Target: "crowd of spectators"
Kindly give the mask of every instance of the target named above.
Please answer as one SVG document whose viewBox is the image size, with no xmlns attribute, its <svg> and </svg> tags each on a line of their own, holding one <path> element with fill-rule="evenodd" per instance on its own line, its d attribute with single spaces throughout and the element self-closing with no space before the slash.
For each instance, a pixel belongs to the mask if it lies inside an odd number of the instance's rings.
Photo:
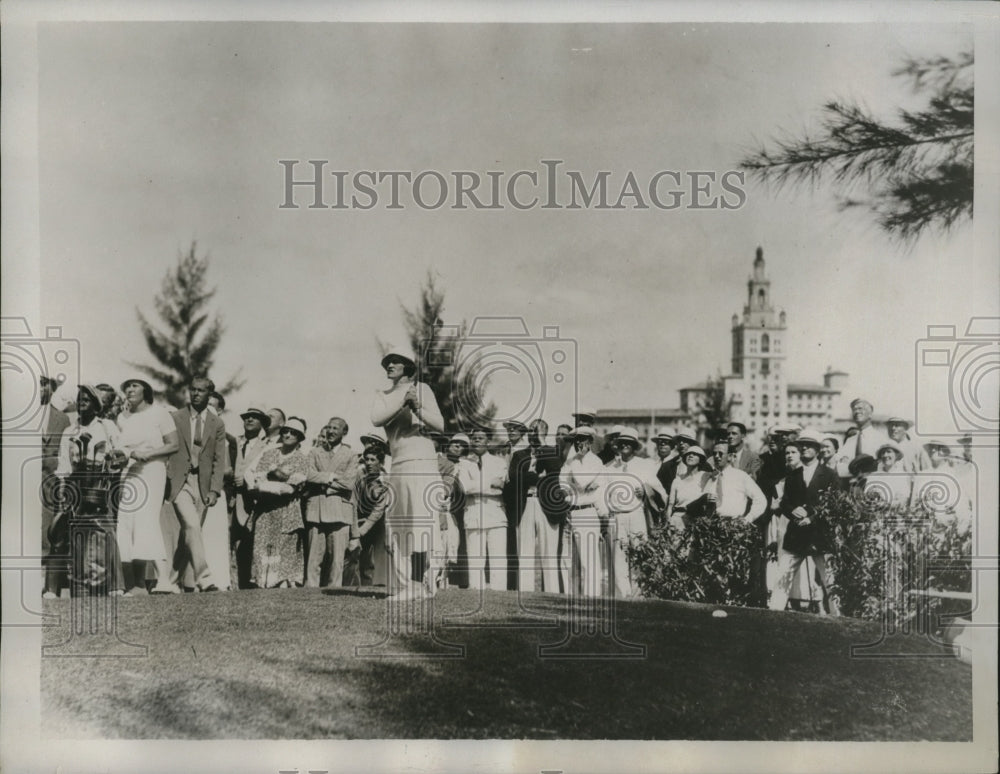
<svg viewBox="0 0 1000 774">
<path fill-rule="evenodd" d="M 385 586 L 394 598 L 426 597 L 447 586 L 628 598 L 640 595 L 625 549 L 629 542 L 667 524 L 684 531 L 695 519 L 736 519 L 757 535 L 756 603 L 776 610 L 807 605 L 820 612 L 837 614 L 827 559 L 831 548 L 818 507 L 824 492 L 834 489 L 876 492 L 894 507 L 913 508 L 920 500 L 919 477 L 926 472 L 948 472 L 961 490 L 941 517 L 967 522 L 973 518 L 968 449 L 961 459 L 943 441 L 915 442 L 906 419 L 890 417 L 884 433 L 872 423 L 872 404 L 859 398 L 851 403 L 854 426 L 843 438 L 788 424 L 769 428 L 762 449 L 752 449 L 740 421 L 715 430 L 678 428 L 656 434 L 648 447 L 635 428 L 617 427 L 602 437 L 594 427 L 597 412 L 581 409 L 552 434 L 542 418 L 446 432 L 434 395 L 414 378 L 414 359 L 395 351 L 381 361 L 391 386 L 375 396 L 371 428 L 350 445 L 348 422 L 335 415 L 311 437 L 305 421 L 274 406 L 250 405 L 241 414 L 243 433 L 230 436 L 221 417 L 227 404 L 208 377 L 190 381 L 187 405 L 174 411 L 154 402 L 152 386 L 142 378 L 129 378 L 117 389 L 107 384 L 80 384 L 72 419 L 49 404 L 57 384 L 42 378 L 43 432 L 42 538 L 47 599 L 69 592 L 128 596 L 303 586 Z"/>
</svg>

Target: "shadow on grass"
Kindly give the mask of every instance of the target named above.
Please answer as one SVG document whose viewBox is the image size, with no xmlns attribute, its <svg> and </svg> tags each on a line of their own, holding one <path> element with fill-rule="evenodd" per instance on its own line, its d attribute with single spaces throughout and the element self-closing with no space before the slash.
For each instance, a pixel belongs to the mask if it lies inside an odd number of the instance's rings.
<svg viewBox="0 0 1000 774">
<path fill-rule="evenodd" d="M 712 607 L 661 601 L 621 602 L 615 609 L 616 628 L 622 640 L 645 646 L 644 658 L 615 659 L 615 641 L 606 637 L 575 640 L 582 647 L 613 658 L 578 660 L 540 657 L 540 648 L 560 641 L 587 616 L 588 605 L 545 593 L 518 599 L 508 594 L 450 590 L 434 599 L 434 634 L 464 648 L 464 657 L 441 659 L 439 641 L 407 631 L 390 638 L 404 658 L 357 658 L 357 646 L 374 645 L 385 639 L 392 604 L 350 589 L 256 592 L 137 602 L 123 608 L 122 628 L 150 642 L 150 658 L 115 663 L 113 659 L 42 659 L 43 709 L 51 735 L 69 737 L 149 738 L 426 738 L 852 740 L 968 740 L 971 736 L 971 669 L 953 659 L 851 659 L 849 646 L 874 640 L 880 628 L 865 622 L 730 608 L 726 618 L 711 617 Z M 442 627 L 440 620 L 478 609 L 483 621 L 507 624 L 503 629 Z M 540 615 L 557 620 L 557 627 L 509 626 L 527 611 L 527 622 Z"/>
</svg>

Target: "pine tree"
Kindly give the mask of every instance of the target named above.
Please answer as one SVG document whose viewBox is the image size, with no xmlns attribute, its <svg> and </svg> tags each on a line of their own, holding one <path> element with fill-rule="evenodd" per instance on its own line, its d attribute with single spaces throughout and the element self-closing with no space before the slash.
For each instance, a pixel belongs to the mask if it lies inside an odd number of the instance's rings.
<svg viewBox="0 0 1000 774">
<path fill-rule="evenodd" d="M 695 426 L 705 429 L 707 439 L 714 441 L 724 436 L 726 426 L 730 420 L 733 402 L 733 396 L 727 397 L 725 393 L 725 383 L 720 373 L 715 378 L 707 377 L 704 383 L 704 390 L 697 394 L 695 401 L 695 406 L 691 412 L 691 419 Z"/>
<path fill-rule="evenodd" d="M 776 140 L 776 151 L 761 147 L 739 163 L 760 181 L 777 184 L 804 183 L 816 186 L 825 175 L 849 194 L 840 197 L 841 208 L 864 206 L 873 211 L 884 232 L 910 242 L 930 227 L 946 230 L 972 217 L 974 169 L 974 114 L 973 53 L 965 52 L 953 58 L 910 59 L 892 74 L 909 80 L 915 93 L 929 92 L 927 108 L 914 112 L 899 109 L 897 125 L 886 124 L 858 105 L 833 100 L 824 106 L 825 115 L 820 136 Z M 868 198 L 856 199 L 849 195 L 855 187 L 868 190 Z"/>
<path fill-rule="evenodd" d="M 196 243 L 192 243 L 188 252 L 178 256 L 177 264 L 165 274 L 160 293 L 153 299 L 156 310 L 166 328 L 165 332 L 153 327 L 141 311 L 136 309 L 140 327 L 148 348 L 159 365 L 154 366 L 128 363 L 159 384 L 157 394 L 173 406 L 182 407 L 186 400 L 186 388 L 193 377 L 209 375 L 214 361 L 214 354 L 226 329 L 219 314 L 210 317 L 207 306 L 215 294 L 215 289 L 206 289 L 206 276 L 209 266 L 208 255 L 200 259 L 196 253 Z M 240 389 L 244 383 L 236 373 L 224 386 L 217 385 L 217 390 L 224 395 Z"/>
<path fill-rule="evenodd" d="M 496 413 L 496 405 L 486 399 L 485 391 L 488 385 L 480 367 L 474 362 L 463 361 L 460 352 L 469 330 L 465 320 L 459 325 L 445 325 L 442 321 L 444 306 L 444 293 L 437 286 L 433 275 L 429 272 L 421 291 L 420 300 L 415 309 L 409 309 L 401 303 L 404 324 L 411 348 L 418 360 L 418 378 L 430 387 L 436 398 L 444 419 L 446 434 L 468 430 L 475 425 L 490 424 Z M 379 341 L 380 350 L 385 353 L 386 345 Z"/>
</svg>

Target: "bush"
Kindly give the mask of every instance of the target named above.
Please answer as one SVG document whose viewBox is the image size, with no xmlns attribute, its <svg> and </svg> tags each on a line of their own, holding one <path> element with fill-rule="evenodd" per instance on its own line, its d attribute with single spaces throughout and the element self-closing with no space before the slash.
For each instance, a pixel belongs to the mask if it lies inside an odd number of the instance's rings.
<svg viewBox="0 0 1000 774">
<path fill-rule="evenodd" d="M 830 566 L 833 577 L 831 593 L 838 600 L 841 615 L 900 623 L 920 615 L 945 612 L 955 613 L 955 603 L 911 593 L 930 589 L 967 592 L 971 590 L 971 527 L 961 527 L 952 520 L 938 518 L 925 508 L 887 507 L 881 499 L 857 496 L 837 490 L 823 496 L 817 515 L 826 526 L 831 543 Z M 654 529 L 649 535 L 633 537 L 625 551 L 635 580 L 644 596 L 682 601 L 749 606 L 754 598 L 751 577 L 751 564 L 761 561 L 761 548 L 756 528 L 738 519 L 708 517 L 695 520 L 683 531 L 669 524 Z"/>
<path fill-rule="evenodd" d="M 625 551 L 636 583 L 644 596 L 715 604 L 749 605 L 753 595 L 750 583 L 750 566 L 759 550 L 755 527 L 737 519 L 707 517 L 694 520 L 687 529 L 681 530 L 669 524 L 655 528 L 649 535 L 633 537 Z"/>
<path fill-rule="evenodd" d="M 830 562 L 833 578 L 832 594 L 839 599 L 841 614 L 866 619 L 900 623 L 917 615 L 938 612 L 943 602 L 937 599 L 926 600 L 912 593 L 930 589 L 967 592 L 971 590 L 971 526 L 961 528 L 954 520 L 939 517 L 925 507 L 887 506 L 884 500 L 835 491 L 825 494 L 818 512 L 828 526 L 834 547 Z"/>
</svg>

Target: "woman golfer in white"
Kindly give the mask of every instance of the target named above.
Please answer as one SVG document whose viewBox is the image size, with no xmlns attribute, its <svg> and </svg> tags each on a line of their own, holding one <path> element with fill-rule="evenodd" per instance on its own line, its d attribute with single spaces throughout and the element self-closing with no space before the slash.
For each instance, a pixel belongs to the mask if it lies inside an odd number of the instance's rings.
<svg viewBox="0 0 1000 774">
<path fill-rule="evenodd" d="M 435 589 L 432 563 L 435 522 L 438 514 L 433 505 L 434 494 L 442 488 L 435 446 L 425 432 L 444 432 L 444 420 L 432 391 L 427 385 L 416 381 L 416 364 L 412 354 L 391 350 L 380 362 L 391 384 L 387 390 L 376 390 L 371 417 L 374 426 L 384 428 L 392 461 L 388 482 L 392 502 L 386 518 L 386 539 L 391 557 L 390 596 L 400 601 L 434 596 Z"/>
</svg>

